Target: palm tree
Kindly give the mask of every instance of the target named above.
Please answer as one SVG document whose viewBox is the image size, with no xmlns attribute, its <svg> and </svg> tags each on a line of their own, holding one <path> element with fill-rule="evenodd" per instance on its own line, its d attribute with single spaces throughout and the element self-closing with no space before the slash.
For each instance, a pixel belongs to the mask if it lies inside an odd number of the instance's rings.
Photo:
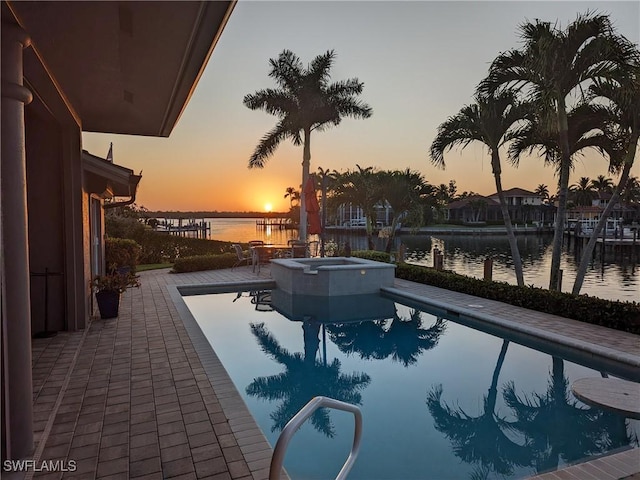
<svg viewBox="0 0 640 480">
<path fill-rule="evenodd" d="M 388 171 L 382 173 L 382 193 L 386 201 L 393 210 L 393 218 L 388 239 L 387 238 L 386 252 L 390 253 L 394 241 L 396 229 L 400 220 L 411 210 L 421 208 L 420 198 L 425 186 L 425 181 L 421 174 L 408 168 L 403 171 Z"/>
<path fill-rule="evenodd" d="M 596 179 L 591 179 L 591 184 L 592 188 L 596 190 L 599 194 L 602 193 L 612 193 L 613 191 L 614 184 L 611 178 L 607 177 L 603 175 L 598 175 Z"/>
<path fill-rule="evenodd" d="M 591 180 L 587 177 L 581 177 L 577 183 L 570 186 L 569 188 L 570 194 L 575 204 L 581 206 L 590 206 L 596 194 Z"/>
<path fill-rule="evenodd" d="M 262 168 L 267 160 L 274 152 L 280 142 L 288 138 L 297 146 L 303 145 L 302 180 L 301 185 L 305 185 L 310 172 L 310 162 L 311 156 L 310 143 L 311 131 L 323 131 L 329 127 L 339 125 L 343 117 L 366 118 L 372 116 L 372 109 L 356 97 L 362 93 L 364 84 L 356 78 L 330 83 L 330 71 L 336 56 L 332 49 L 314 58 L 308 66 L 304 67 L 299 57 L 289 50 L 284 50 L 277 59 L 270 59 L 271 70 L 269 74 L 276 82 L 279 88 L 261 90 L 245 96 L 242 102 L 249 108 L 253 110 L 261 109 L 279 118 L 277 125 L 263 136 L 249 160 L 249 168 Z M 299 234 L 301 240 L 306 241 L 307 219 L 304 195 L 301 199 Z"/>
<path fill-rule="evenodd" d="M 640 203 L 640 180 L 634 176 L 630 176 L 628 180 L 625 188 L 621 195 L 624 202 L 628 204 L 636 203 Z"/>
<path fill-rule="evenodd" d="M 376 217 L 376 205 L 380 203 L 383 199 L 382 183 L 380 173 L 372 167 L 363 168 L 356 164 L 357 170 L 350 170 L 340 175 L 337 184 L 336 192 L 338 197 L 342 203 L 350 203 L 362 209 L 366 218 L 366 229 L 368 241 L 368 247 L 371 251 L 375 249 L 372 235 Z"/>
<path fill-rule="evenodd" d="M 585 86 L 592 80 L 618 78 L 624 70 L 633 51 L 630 43 L 615 35 L 609 17 L 586 12 L 562 30 L 555 24 L 538 20 L 533 23 L 527 22 L 520 26 L 520 32 L 525 44 L 522 50 L 512 50 L 501 54 L 492 62 L 487 78 L 478 86 L 481 93 L 490 94 L 506 87 L 517 92 L 526 89 L 527 95 L 535 104 L 541 101 L 544 105 L 553 105 L 560 154 L 558 207 L 554 236 L 549 288 L 557 291 L 565 220 L 571 159 L 568 136 L 567 104 L 575 94 L 579 99 Z"/>
<path fill-rule="evenodd" d="M 614 190 L 611 198 L 605 208 L 584 249 L 573 286 L 572 293 L 579 294 L 589 262 L 599 234 L 604 226 L 610 213 L 627 186 L 630 179 L 630 171 L 634 163 L 637 146 L 640 138 L 640 85 L 640 54 L 636 48 L 636 55 L 634 59 L 634 66 L 629 75 L 620 82 L 604 81 L 599 81 L 590 87 L 590 93 L 593 98 L 606 98 L 611 102 L 606 111 L 612 125 L 606 133 L 611 140 L 611 144 L 607 151 L 610 157 L 610 162 L 614 167 L 621 162 L 622 170 L 618 183 Z"/>
<path fill-rule="evenodd" d="M 548 201 L 550 197 L 548 186 L 544 184 L 539 184 L 534 192 L 534 193 L 540 197 L 543 202 Z"/>
<path fill-rule="evenodd" d="M 514 95 L 506 90 L 492 95 L 476 95 L 476 103 L 465 107 L 456 115 L 451 117 L 439 126 L 437 135 L 430 148 L 430 157 L 433 164 L 444 167 L 444 152 L 458 145 L 465 147 L 473 141 L 478 141 L 486 145 L 491 156 L 492 171 L 511 250 L 518 286 L 524 286 L 522 263 L 502 186 L 501 174 L 502 170 L 499 152 L 499 148 L 510 139 L 509 132 L 512 127 L 526 116 L 526 110 L 516 102 Z"/>
<path fill-rule="evenodd" d="M 300 198 L 300 192 L 293 187 L 287 187 L 284 197 L 285 198 L 289 197 L 290 201 L 290 208 L 293 208 L 293 201 L 299 202 Z"/>
<path fill-rule="evenodd" d="M 330 171 L 321 167 L 318 167 L 318 171 L 316 175 L 318 177 L 321 189 L 321 194 L 322 228 L 320 240 L 320 253 L 321 257 L 325 257 L 325 229 L 327 222 L 327 192 L 334 189 L 339 175 L 336 170 Z"/>
</svg>

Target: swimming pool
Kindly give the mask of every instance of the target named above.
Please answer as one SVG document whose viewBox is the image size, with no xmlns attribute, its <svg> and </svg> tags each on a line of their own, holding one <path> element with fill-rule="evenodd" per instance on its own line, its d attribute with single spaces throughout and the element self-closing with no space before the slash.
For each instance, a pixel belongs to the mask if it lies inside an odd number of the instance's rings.
<svg viewBox="0 0 640 480">
<path fill-rule="evenodd" d="M 281 308 L 292 320 L 270 307 L 268 291 L 258 291 L 184 297 L 185 301 L 269 442 L 274 445 L 282 427 L 312 396 L 323 395 L 360 405 L 364 419 L 363 440 L 360 454 L 349 479 L 405 479 L 520 478 L 573 463 L 584 458 L 637 443 L 638 422 L 587 407 L 572 397 L 568 386 L 578 378 L 599 376 L 603 373 L 551 355 L 461 325 L 446 316 L 440 316 L 380 296 L 358 297 L 352 309 L 365 311 L 368 304 L 385 314 L 373 321 L 339 319 L 340 323 L 319 322 L 311 315 L 299 315 L 300 307 L 315 313 L 322 306 L 304 302 L 296 310 Z M 349 451 L 353 433 L 353 419 L 348 413 L 320 411 L 293 438 L 284 463 L 292 479 L 334 479 Z"/>
</svg>

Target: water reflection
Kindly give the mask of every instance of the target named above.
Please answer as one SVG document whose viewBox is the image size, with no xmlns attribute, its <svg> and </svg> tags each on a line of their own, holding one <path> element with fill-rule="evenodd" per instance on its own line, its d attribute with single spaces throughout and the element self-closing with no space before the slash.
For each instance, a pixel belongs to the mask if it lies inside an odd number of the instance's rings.
<svg viewBox="0 0 640 480">
<path fill-rule="evenodd" d="M 475 465 L 474 476 L 485 479 L 491 471 L 506 476 L 513 475 L 515 466 L 523 467 L 530 463 L 530 452 L 526 444 L 516 443 L 507 433 L 515 431 L 515 425 L 496 413 L 497 389 L 499 376 L 507 351 L 509 342 L 505 340 L 497 360 L 488 392 L 483 398 L 483 407 L 481 413 L 477 416 L 468 415 L 461 407 L 453 408 L 441 401 L 443 390 L 442 385 L 434 386 L 427 396 L 427 406 L 434 420 L 435 428 L 446 435 L 451 442 L 454 454 L 464 461 Z"/>
<path fill-rule="evenodd" d="M 360 391 L 370 384 L 370 376 L 364 373 L 341 374 L 341 362 L 337 358 L 329 363 L 317 360 L 319 341 L 320 323 L 310 319 L 303 322 L 304 354 L 298 352 L 292 353 L 280 345 L 278 341 L 267 329 L 263 323 L 250 323 L 251 331 L 263 352 L 284 367 L 284 371 L 276 375 L 255 378 L 245 389 L 248 395 L 271 401 L 280 401 L 279 407 L 269 415 L 273 422 L 271 432 L 282 430 L 288 421 L 310 400 L 316 396 L 326 396 L 360 406 L 362 399 Z M 335 433 L 328 410 L 319 408 L 312 416 L 310 420 L 315 429 L 329 437 L 333 437 Z"/>
<path fill-rule="evenodd" d="M 514 382 L 508 382 L 504 388 L 503 392 L 506 403 L 515 413 L 517 420 L 515 424 L 518 431 L 522 433 L 531 449 L 531 464 L 537 472 L 557 469 L 561 461 L 569 463 L 613 449 L 631 444 L 632 440 L 627 433 L 626 422 L 623 416 L 609 413 L 597 408 L 584 407 L 570 395 L 568 378 L 564 375 L 564 362 L 561 358 L 553 357 L 551 371 L 547 389 L 544 393 L 536 393 L 517 395 Z"/>
<path fill-rule="evenodd" d="M 498 393 L 498 380 L 509 342 L 504 341 L 493 375 L 488 394 L 483 397 L 483 408 L 478 416 L 471 415 L 458 407 L 451 407 L 442 401 L 443 385 L 434 386 L 427 396 L 427 407 L 433 418 L 435 427 L 450 440 L 455 455 L 475 467 L 471 478 L 487 478 L 491 472 L 501 475 L 512 476 L 516 467 L 531 467 L 538 473 L 555 470 L 563 463 L 570 463 L 634 443 L 638 445 L 638 440 L 629 434 L 625 417 L 594 408 L 586 407 L 573 398 L 569 390 L 569 381 L 564 372 L 564 360 L 552 356 L 552 369 L 546 392 L 517 395 L 514 381 L 508 381 L 502 389 L 503 397 L 515 420 L 509 421 L 495 412 Z"/>
<path fill-rule="evenodd" d="M 405 367 L 416 364 L 422 353 L 435 347 L 446 329 L 446 321 L 440 317 L 436 318 L 436 322 L 428 328 L 423 328 L 424 324 L 421 311 L 412 309 L 408 318 L 401 317 L 396 310 L 392 319 L 387 320 L 337 324 L 327 326 L 331 339 L 341 352 L 348 354 L 357 353 L 362 359 L 369 360 L 373 359 L 379 360 L 391 357 L 394 361 L 402 363 Z"/>
</svg>

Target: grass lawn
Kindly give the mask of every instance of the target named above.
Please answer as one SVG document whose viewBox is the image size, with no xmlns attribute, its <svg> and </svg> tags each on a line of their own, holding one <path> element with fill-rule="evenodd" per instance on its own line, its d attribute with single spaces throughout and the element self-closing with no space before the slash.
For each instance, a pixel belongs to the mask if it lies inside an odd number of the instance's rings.
<svg viewBox="0 0 640 480">
<path fill-rule="evenodd" d="M 137 265 L 136 267 L 136 271 L 139 272 L 150 270 L 161 269 L 166 268 L 170 268 L 174 267 L 172 263 L 159 263 L 155 264 L 149 264 Z"/>
</svg>

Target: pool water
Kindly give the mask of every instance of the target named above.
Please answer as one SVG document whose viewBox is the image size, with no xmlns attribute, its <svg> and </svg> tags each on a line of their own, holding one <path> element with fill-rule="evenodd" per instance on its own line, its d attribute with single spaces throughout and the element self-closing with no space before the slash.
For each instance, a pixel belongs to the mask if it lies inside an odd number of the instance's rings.
<svg viewBox="0 0 640 480">
<path fill-rule="evenodd" d="M 639 422 L 586 406 L 573 397 L 569 387 L 574 380 L 606 374 L 458 324 L 450 319 L 376 296 L 375 302 L 387 302 L 388 319 L 323 324 L 310 315 L 293 322 L 269 306 L 269 292 L 242 292 L 184 297 L 186 303 L 271 445 L 275 445 L 283 425 L 314 396 L 323 395 L 361 406 L 364 422 L 362 443 L 359 457 L 349 476 L 349 480 L 404 479 L 521 478 L 543 471 L 553 470 L 589 457 L 638 443 Z M 344 412 L 320 410 L 294 435 L 285 458 L 285 467 L 292 479 L 327 479 L 336 477 L 350 450 L 353 437 L 353 415 Z M 359 305 L 368 303 L 359 296 Z"/>
</svg>

